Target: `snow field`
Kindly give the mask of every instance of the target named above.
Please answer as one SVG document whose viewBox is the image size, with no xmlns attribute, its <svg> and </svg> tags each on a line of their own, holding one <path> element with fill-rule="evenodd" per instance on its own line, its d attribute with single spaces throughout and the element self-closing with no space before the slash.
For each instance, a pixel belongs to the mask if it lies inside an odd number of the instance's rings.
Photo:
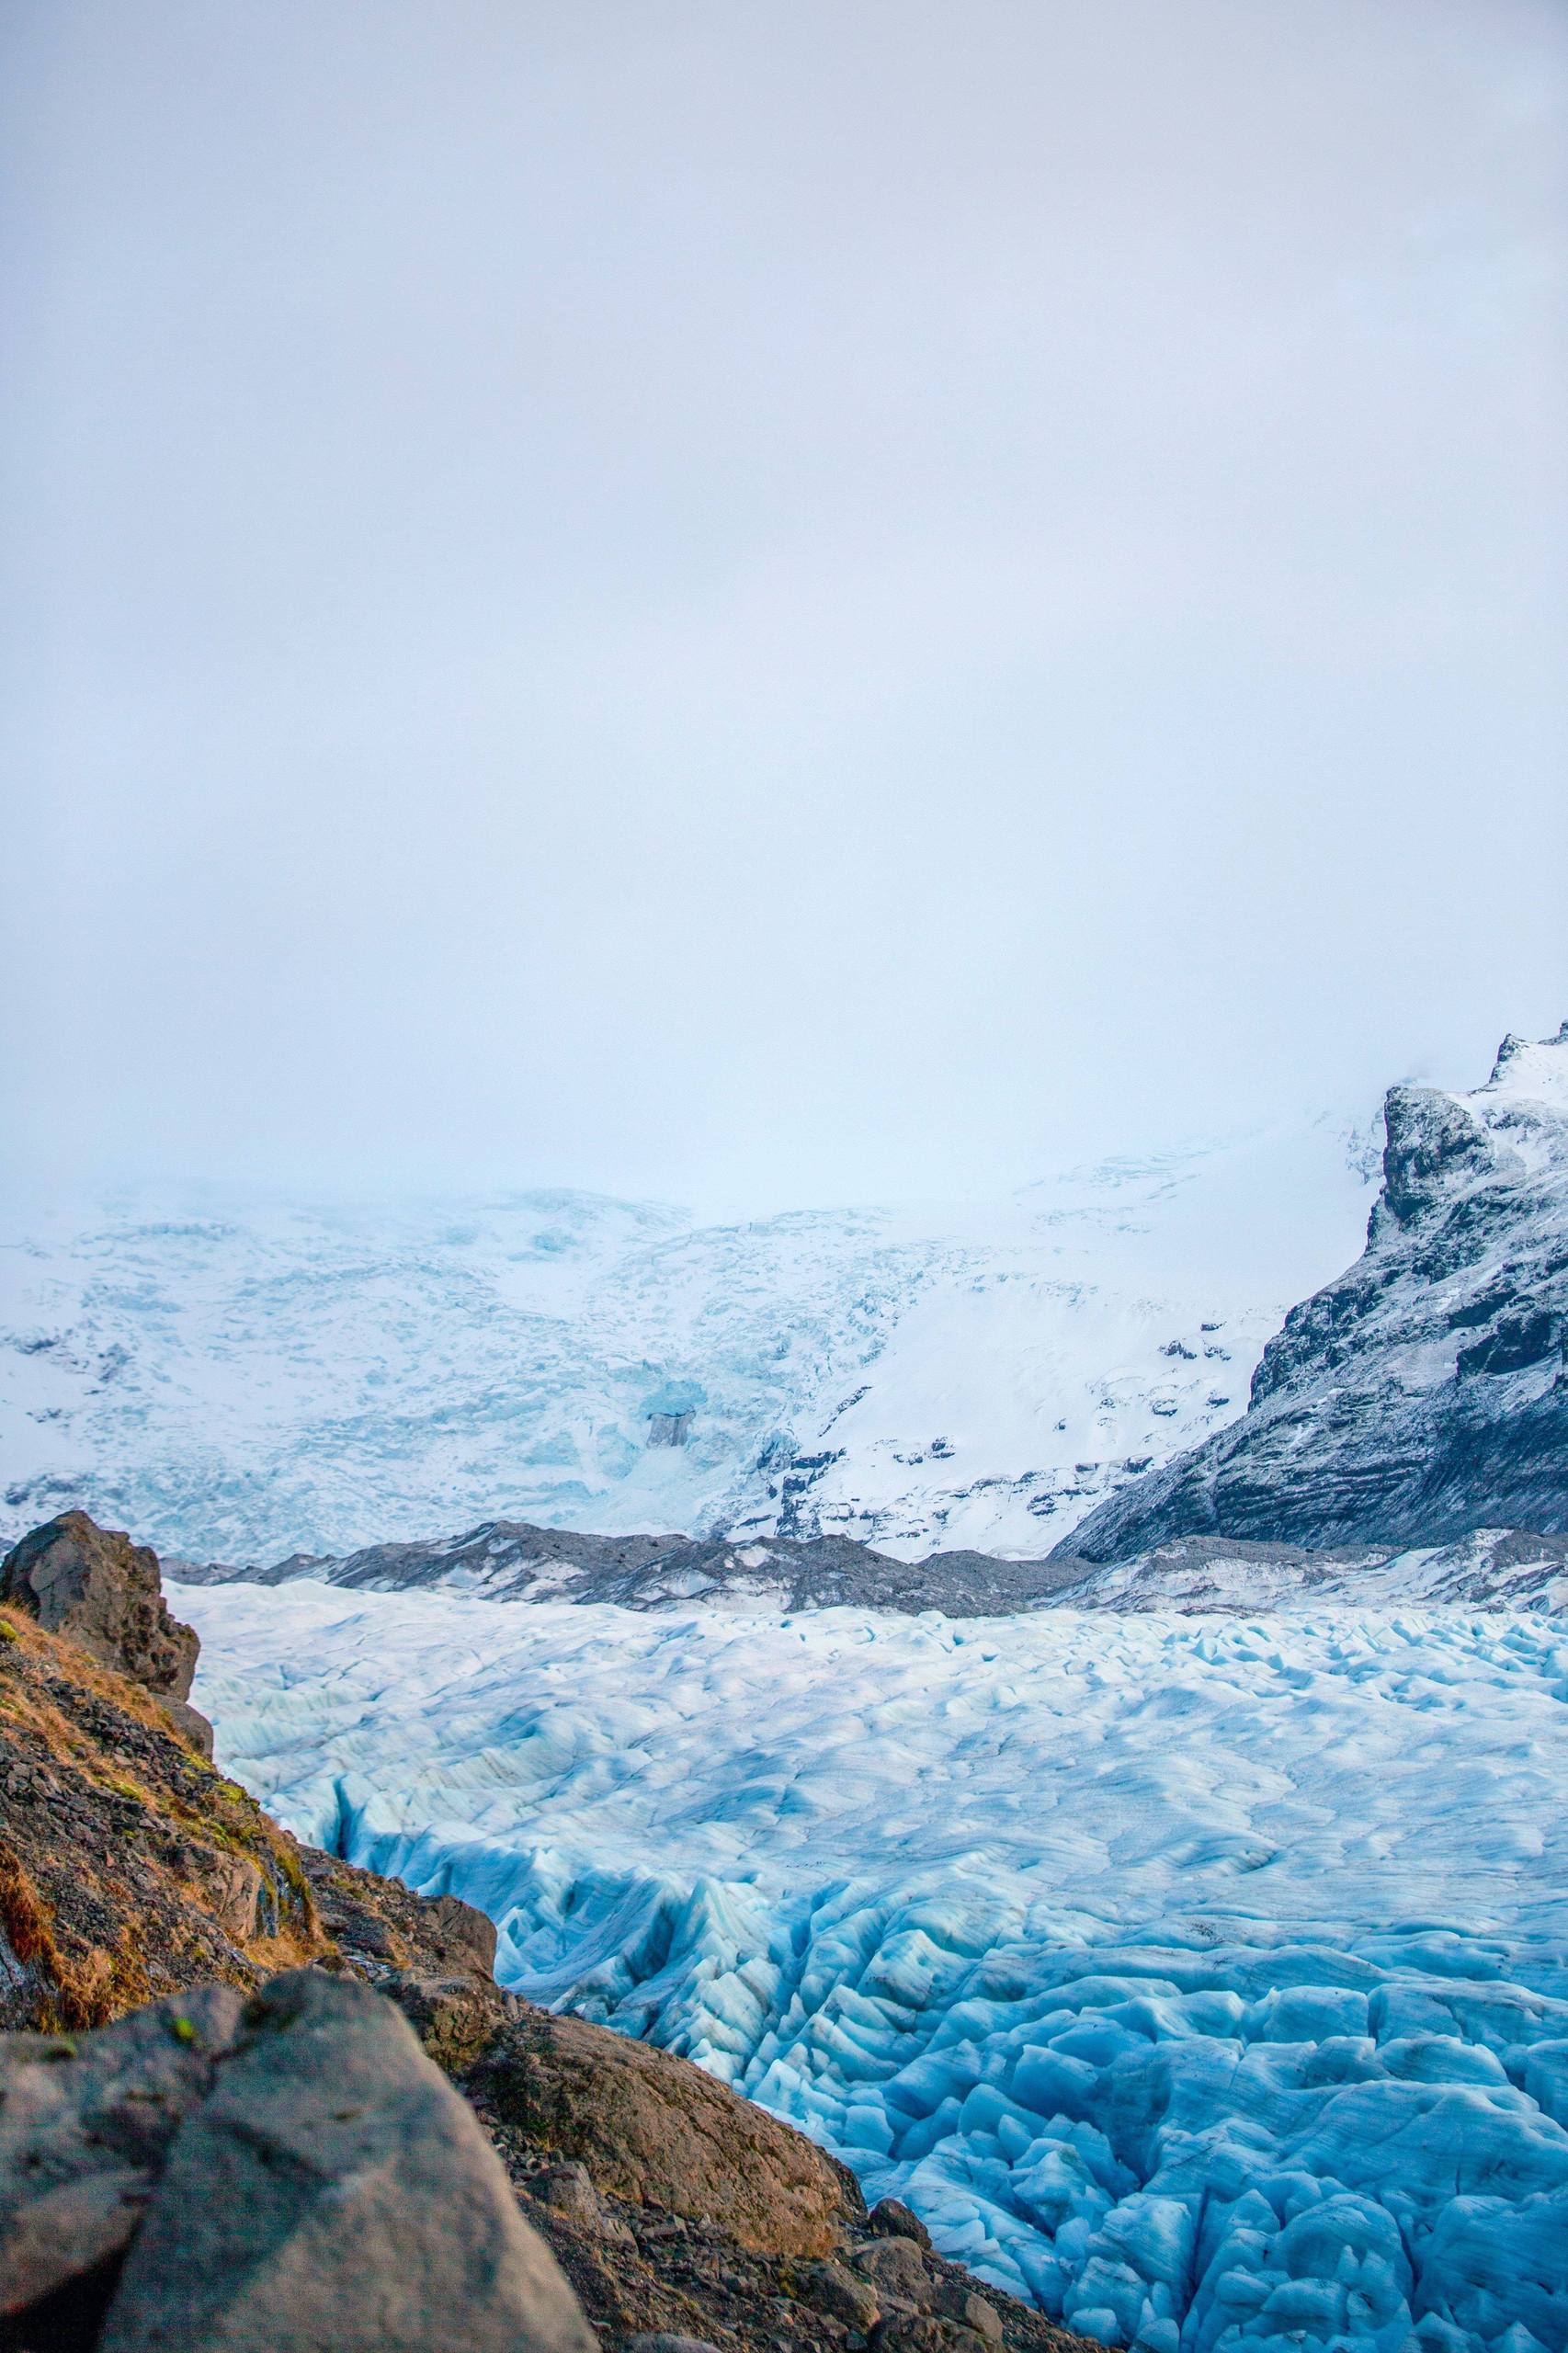
<svg viewBox="0 0 1568 2353">
<path fill-rule="evenodd" d="M 222 1760 L 298 1832 L 426 1889 L 479 1902 L 502 1926 L 500 1973 L 521 1990 L 681 2050 L 838 2151 L 874 2196 L 895 2190 L 925 2214 L 943 2249 L 1089 2335 L 1149 2352 L 1560 2353 L 1568 2341 L 1568 1627 L 1545 1616 L 1337 1608 L 1249 1620 L 1062 1613 L 969 1622 L 865 1615 L 646 1617 L 608 1608 L 359 1593 L 301 1585 L 175 1588 L 205 1644 L 196 1699 L 215 1716 Z"/>
</svg>

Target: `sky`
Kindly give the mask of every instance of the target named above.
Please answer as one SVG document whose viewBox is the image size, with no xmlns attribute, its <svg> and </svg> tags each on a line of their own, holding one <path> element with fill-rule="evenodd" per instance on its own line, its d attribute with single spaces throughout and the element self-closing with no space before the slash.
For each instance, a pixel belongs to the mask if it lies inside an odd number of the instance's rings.
<svg viewBox="0 0 1568 2353">
<path fill-rule="evenodd" d="M 1568 1014 L 1568 12 L 1543 0 L 16 0 L 0 23 L 4 514 L 5 1154 L 24 1176 L 251 1179 L 303 1191 L 569 1185 L 744 1209 L 994 1192 L 1064 1161 L 1332 1103 L 1369 1110 L 1393 1078 L 1477 1085 L 1505 1029 L 1544 1033 Z"/>
</svg>

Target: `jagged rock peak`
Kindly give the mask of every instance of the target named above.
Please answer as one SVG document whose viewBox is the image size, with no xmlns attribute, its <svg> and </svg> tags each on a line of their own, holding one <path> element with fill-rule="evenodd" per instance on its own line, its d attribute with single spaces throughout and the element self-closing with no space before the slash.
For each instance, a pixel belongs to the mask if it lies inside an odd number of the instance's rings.
<svg viewBox="0 0 1568 2353">
<path fill-rule="evenodd" d="M 1487 1085 L 1489 1088 L 1495 1088 L 1512 1074 L 1511 1066 L 1519 1065 L 1522 1056 L 1525 1068 L 1534 1057 L 1553 1048 L 1568 1045 L 1568 1020 L 1564 1020 L 1556 1033 L 1551 1038 L 1537 1041 L 1512 1031 L 1506 1034 L 1499 1046 Z"/>
</svg>

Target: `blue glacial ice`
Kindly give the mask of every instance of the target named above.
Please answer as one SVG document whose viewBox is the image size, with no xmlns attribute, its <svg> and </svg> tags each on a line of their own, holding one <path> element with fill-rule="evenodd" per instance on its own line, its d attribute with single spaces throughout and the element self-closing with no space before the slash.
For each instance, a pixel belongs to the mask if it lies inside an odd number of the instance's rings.
<svg viewBox="0 0 1568 2353">
<path fill-rule="evenodd" d="M 221 1757 L 297 1831 L 422 1888 L 481 1903 L 502 1926 L 501 1974 L 516 1987 L 685 2052 L 843 2154 L 872 2197 L 892 2190 L 921 2211 L 944 2250 L 1094 2338 L 1150 2352 L 1562 2353 L 1568 2334 L 1568 1627 L 1540 1616 L 1340 1609 L 1249 1621 L 1062 1613 L 964 1623 L 832 1610 L 801 1617 L 643 1617 L 610 1609 L 354 1593 L 306 1585 L 175 1589 L 205 1643 L 197 1698 L 217 1719 Z"/>
</svg>

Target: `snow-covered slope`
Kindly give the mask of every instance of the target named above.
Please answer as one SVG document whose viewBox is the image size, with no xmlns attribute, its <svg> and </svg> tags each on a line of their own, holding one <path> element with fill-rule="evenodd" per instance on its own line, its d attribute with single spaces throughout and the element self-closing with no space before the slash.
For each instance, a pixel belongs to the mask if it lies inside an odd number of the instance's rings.
<svg viewBox="0 0 1568 2353">
<path fill-rule="evenodd" d="M 312 1584 L 173 1588 L 204 1641 L 196 1700 L 216 1719 L 220 1758 L 301 1834 L 493 1912 L 510 1982 L 690 2054 L 845 2154 L 872 2194 L 897 2192 L 926 2215 L 943 2248 L 1108 2343 L 1170 2353 L 1558 2353 L 1568 2338 L 1568 1632 L 1551 1618 L 1340 1608 L 1246 1621 L 1051 1613 L 969 1624 L 835 1609 L 786 1620 L 711 1610 L 682 1619 L 545 1601 L 522 1609 L 445 1594 L 355 1594 Z"/>
<path fill-rule="evenodd" d="M 1442 1544 L 1483 1525 L 1568 1530 L 1568 1023 L 1555 1039 L 1537 1043 L 1506 1038 L 1488 1084 L 1468 1096 L 1401 1086 L 1388 1096 L 1383 1180 L 1361 1259 L 1292 1311 L 1261 1358 L 1245 1417 L 1098 1506 L 1067 1547 L 1101 1562 L 1130 1558 L 1170 1539 L 1200 1532 L 1321 1546 L 1347 1543 Z"/>
<path fill-rule="evenodd" d="M 1346 1120 L 1321 1119 L 1209 1147 L 1065 1174 L 989 1208 L 808 1212 L 704 1227 L 668 1209 L 560 1193 L 371 1212 L 240 1201 L 121 1199 L 87 1217 L 13 1222 L 0 1261 L 0 1476 L 11 1533 L 72 1503 L 193 1559 L 267 1560 L 452 1530 L 496 1516 L 575 1529 L 851 1534 L 914 1557 L 948 1546 L 1039 1556 L 1114 1487 L 1231 1417 L 1284 1307 L 1352 1255 L 1370 1199 L 1365 1154 Z"/>
</svg>

